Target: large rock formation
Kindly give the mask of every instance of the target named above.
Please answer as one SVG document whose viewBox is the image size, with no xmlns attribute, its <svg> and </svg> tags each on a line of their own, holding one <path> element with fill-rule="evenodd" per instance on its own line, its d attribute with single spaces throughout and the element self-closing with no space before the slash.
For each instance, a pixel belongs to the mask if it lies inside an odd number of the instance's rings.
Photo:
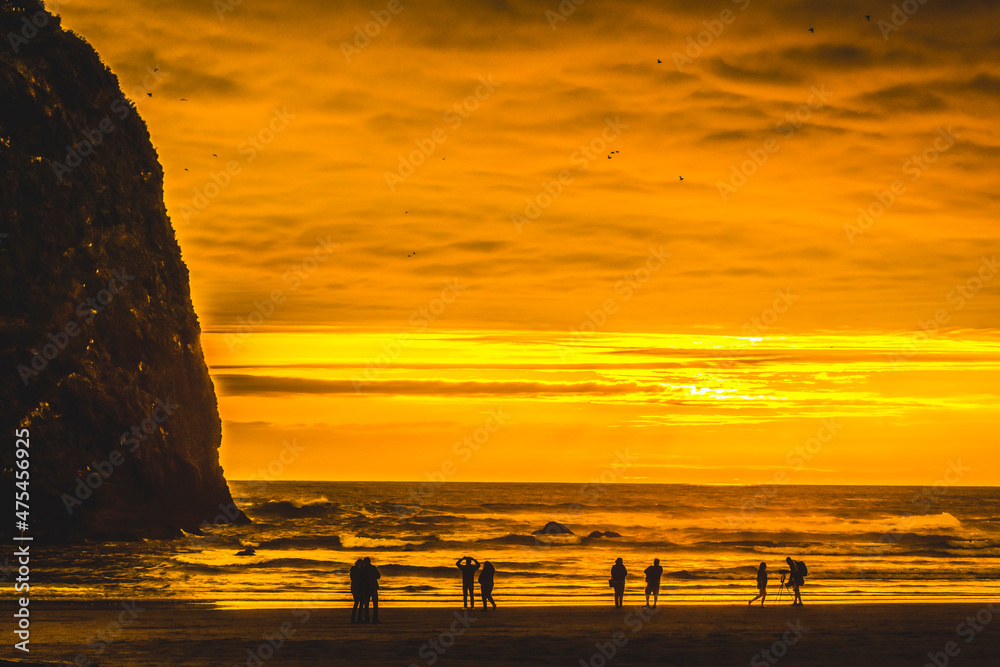
<svg viewBox="0 0 1000 667">
<path fill-rule="evenodd" d="M 66 31 L 38 2 L 0 0 L 0 209 L 0 446 L 5 499 L 16 469 L 14 428 L 30 430 L 30 530 L 37 538 L 64 540 L 175 536 L 182 529 L 195 532 L 204 522 L 248 521 L 235 507 L 219 463 L 221 425 L 214 389 L 201 351 L 199 325 L 191 303 L 188 274 L 163 203 L 162 173 L 146 127 L 114 76 L 84 40 Z M 9 512 L 2 522 L 4 535 L 15 529 Z"/>
</svg>

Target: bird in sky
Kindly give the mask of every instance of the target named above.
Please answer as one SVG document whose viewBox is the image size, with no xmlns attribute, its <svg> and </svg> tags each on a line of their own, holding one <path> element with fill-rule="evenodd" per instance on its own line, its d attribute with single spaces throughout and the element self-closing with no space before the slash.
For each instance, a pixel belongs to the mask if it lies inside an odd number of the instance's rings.
<svg viewBox="0 0 1000 667">
<path fill-rule="evenodd" d="M 685 179 L 681 176 L 679 176 L 679 180 L 682 181 Z"/>
<path fill-rule="evenodd" d="M 814 29 L 812 28 L 810 28 L 808 29 L 810 33 L 814 33 Z"/>
<path fill-rule="evenodd" d="M 185 98 L 181 98 L 180 102 L 181 101 L 187 101 L 187 99 Z"/>
<path fill-rule="evenodd" d="M 662 64 L 662 62 L 659 58 L 657 61 L 658 64 Z"/>
<path fill-rule="evenodd" d="M 213 154 L 213 157 L 217 157 L 217 154 Z"/>
<path fill-rule="evenodd" d="M 149 97 L 152 97 L 152 93 L 147 93 L 148 98 Z"/>
<path fill-rule="evenodd" d="M 184 171 L 188 171 L 188 169 L 186 168 L 184 168 Z"/>
<path fill-rule="evenodd" d="M 870 21 L 871 16 L 870 15 L 866 15 L 866 20 Z"/>
</svg>

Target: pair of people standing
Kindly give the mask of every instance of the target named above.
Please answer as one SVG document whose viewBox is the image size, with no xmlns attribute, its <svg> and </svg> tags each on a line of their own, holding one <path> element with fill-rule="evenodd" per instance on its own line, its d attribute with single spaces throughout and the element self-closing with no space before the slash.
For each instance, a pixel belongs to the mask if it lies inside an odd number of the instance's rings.
<svg viewBox="0 0 1000 667">
<path fill-rule="evenodd" d="M 350 570 L 351 591 L 354 602 L 351 619 L 351 623 L 380 623 L 378 616 L 378 597 L 380 573 L 378 569 L 371 561 L 370 557 L 357 560 Z M 368 614 L 371 609 L 371 616 Z"/>
<path fill-rule="evenodd" d="M 463 607 L 475 607 L 475 573 L 480 567 L 480 563 L 472 557 L 465 556 L 458 559 L 455 564 L 462 571 L 463 581 L 462 587 L 463 593 Z M 482 564 L 482 571 L 479 575 L 478 581 L 480 586 L 480 593 L 484 610 L 488 600 L 494 608 L 497 606 L 492 596 L 495 577 L 495 568 L 488 560 Z"/>
<path fill-rule="evenodd" d="M 792 588 L 794 595 L 793 606 L 802 606 L 800 588 L 804 583 L 804 578 L 807 573 L 807 569 L 802 561 L 795 561 L 790 557 L 786 557 L 786 563 L 790 566 L 788 570 L 783 569 L 778 571 L 782 576 L 781 585 L 785 585 L 785 575 L 789 575 L 788 587 Z M 760 562 L 757 573 L 757 581 L 758 595 L 748 602 L 749 606 L 759 598 L 762 606 L 766 598 L 767 578 L 767 567 L 765 562 Z"/>
<path fill-rule="evenodd" d="M 615 597 L 615 607 L 619 608 L 623 606 L 625 582 L 628 573 L 622 558 L 617 558 L 611 569 L 611 577 L 608 584 L 614 589 Z M 646 599 L 646 607 L 650 607 L 649 602 L 649 596 L 653 594 L 653 608 L 657 606 L 660 582 L 663 570 L 659 563 L 659 559 L 655 558 L 651 566 L 647 567 L 644 572 L 646 583 L 645 593 Z"/>
</svg>

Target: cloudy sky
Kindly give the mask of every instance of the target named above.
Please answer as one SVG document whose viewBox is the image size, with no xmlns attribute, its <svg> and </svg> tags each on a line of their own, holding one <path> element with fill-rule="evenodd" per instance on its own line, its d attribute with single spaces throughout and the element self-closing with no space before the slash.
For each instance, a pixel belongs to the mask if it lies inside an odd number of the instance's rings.
<svg viewBox="0 0 1000 667">
<path fill-rule="evenodd" d="M 995 465 L 1000 309 L 997 244 L 1000 92 L 1000 8 L 979 2 L 907 4 L 842 2 L 564 2 L 328 2 L 72 0 L 49 7 L 96 48 L 141 111 L 165 170 L 165 201 L 182 248 L 225 423 L 223 462 L 230 477 L 245 478 L 268 468 L 278 478 L 423 479 L 449 462 L 447 479 L 584 481 L 598 476 L 626 449 L 633 462 L 619 477 L 639 481 L 766 483 L 781 469 L 794 482 L 935 483 L 961 458 L 964 483 L 1000 483 Z M 456 444 L 479 436 L 478 450 Z"/>
</svg>

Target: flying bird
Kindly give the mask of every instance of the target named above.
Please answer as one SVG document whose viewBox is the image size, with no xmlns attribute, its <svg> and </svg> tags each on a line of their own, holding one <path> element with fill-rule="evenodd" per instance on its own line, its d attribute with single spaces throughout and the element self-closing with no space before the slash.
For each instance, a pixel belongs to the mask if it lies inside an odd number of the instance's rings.
<svg viewBox="0 0 1000 667">
<path fill-rule="evenodd" d="M 657 61 L 658 64 L 662 64 L 662 62 L 659 58 Z"/>
<path fill-rule="evenodd" d="M 187 99 L 185 98 L 181 98 L 180 101 L 187 101 Z"/>
<path fill-rule="evenodd" d="M 814 29 L 813 28 L 809 28 L 808 30 L 810 33 L 814 33 Z"/>
<path fill-rule="evenodd" d="M 184 168 L 184 171 L 188 171 L 188 169 L 186 168 Z"/>
<path fill-rule="evenodd" d="M 871 16 L 870 15 L 866 15 L 866 20 L 870 21 Z"/>
<path fill-rule="evenodd" d="M 681 176 L 679 176 L 679 180 L 682 181 L 685 179 Z"/>
<path fill-rule="evenodd" d="M 158 68 L 154 68 L 154 72 L 158 71 Z"/>
<path fill-rule="evenodd" d="M 149 97 L 152 97 L 152 93 L 147 93 L 148 98 Z"/>
<path fill-rule="evenodd" d="M 213 154 L 213 157 L 217 157 L 217 154 Z"/>
</svg>

